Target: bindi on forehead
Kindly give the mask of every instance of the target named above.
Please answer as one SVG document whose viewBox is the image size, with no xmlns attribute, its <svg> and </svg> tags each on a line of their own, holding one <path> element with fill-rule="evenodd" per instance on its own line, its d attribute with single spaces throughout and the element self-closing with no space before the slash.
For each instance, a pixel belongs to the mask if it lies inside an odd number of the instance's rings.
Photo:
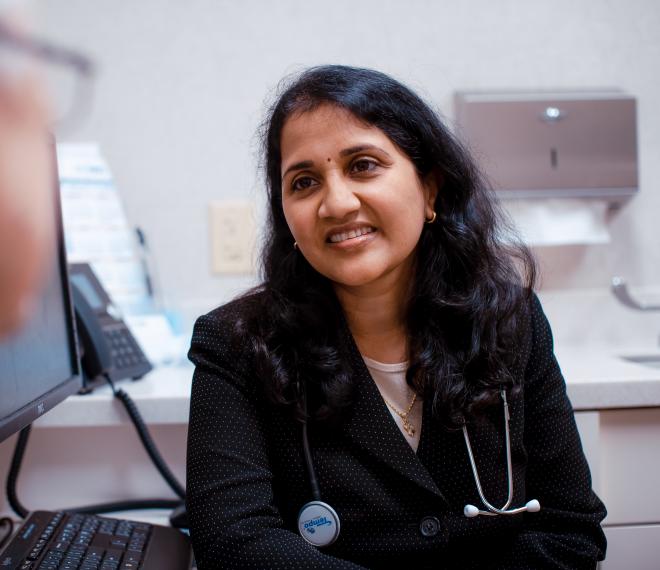
<svg viewBox="0 0 660 570">
<path fill-rule="evenodd" d="M 329 156 L 327 159 L 327 162 L 331 162 L 331 158 Z"/>
</svg>

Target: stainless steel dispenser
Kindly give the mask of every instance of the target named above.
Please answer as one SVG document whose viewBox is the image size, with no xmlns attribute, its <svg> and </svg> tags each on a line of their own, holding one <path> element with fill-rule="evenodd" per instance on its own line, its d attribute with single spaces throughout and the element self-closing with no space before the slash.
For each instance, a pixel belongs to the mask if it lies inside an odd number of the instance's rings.
<svg viewBox="0 0 660 570">
<path fill-rule="evenodd" d="M 619 91 L 599 91 L 595 92 L 511 93 L 475 93 L 461 92 L 456 95 L 456 121 L 459 136 L 469 147 L 502 198 L 603 198 L 616 203 L 638 191 L 636 112 L 636 99 Z"/>
</svg>

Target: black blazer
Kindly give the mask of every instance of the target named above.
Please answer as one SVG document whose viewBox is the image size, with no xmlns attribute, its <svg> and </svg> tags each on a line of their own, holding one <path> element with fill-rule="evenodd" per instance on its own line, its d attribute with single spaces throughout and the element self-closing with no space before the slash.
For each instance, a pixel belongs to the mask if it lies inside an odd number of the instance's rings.
<svg viewBox="0 0 660 570">
<path fill-rule="evenodd" d="M 510 422 L 514 480 L 514 506 L 521 506 L 534 497 L 541 502 L 541 512 L 507 516 L 464 518 L 462 509 L 467 502 L 481 507 L 461 430 L 448 433 L 432 415 L 429 401 L 424 401 L 423 424 L 418 452 L 414 452 L 397 428 L 348 331 L 345 356 L 354 372 L 356 398 L 350 418 L 336 430 L 310 424 L 310 443 L 323 499 L 335 508 L 341 518 L 341 534 L 334 544 L 321 550 L 310 546 L 297 533 L 296 519 L 301 506 L 312 499 L 303 456 L 300 425 L 287 412 L 268 403 L 252 368 L 250 348 L 232 349 L 230 330 L 245 301 L 234 301 L 200 318 L 196 324 L 189 357 L 196 366 L 192 389 L 187 468 L 188 506 L 194 550 L 200 570 L 219 568 L 389 568 L 396 567 L 526 569 L 562 568 L 569 569 L 595 568 L 605 551 L 605 538 L 599 523 L 607 512 L 594 492 L 562 376 L 554 356 L 550 329 L 537 298 L 528 313 L 526 340 L 520 348 L 520 369 L 516 370 L 523 387 L 518 397 L 510 398 Z M 506 501 L 507 489 L 503 410 L 500 405 L 468 429 L 486 499 L 498 507 Z"/>
</svg>

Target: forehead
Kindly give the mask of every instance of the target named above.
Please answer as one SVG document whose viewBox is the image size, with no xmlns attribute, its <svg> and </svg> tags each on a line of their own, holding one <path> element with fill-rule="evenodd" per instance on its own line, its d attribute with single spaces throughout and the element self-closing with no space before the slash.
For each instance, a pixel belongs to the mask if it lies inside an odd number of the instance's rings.
<svg viewBox="0 0 660 570">
<path fill-rule="evenodd" d="M 281 135 L 281 160 L 283 165 L 289 161 L 306 160 L 313 160 L 318 155 L 326 155 L 334 157 L 336 153 L 357 143 L 376 145 L 391 153 L 398 153 L 399 151 L 385 133 L 378 128 L 368 124 L 358 118 L 349 111 L 343 108 L 328 104 L 322 105 L 315 109 L 293 114 L 285 122 Z"/>
</svg>

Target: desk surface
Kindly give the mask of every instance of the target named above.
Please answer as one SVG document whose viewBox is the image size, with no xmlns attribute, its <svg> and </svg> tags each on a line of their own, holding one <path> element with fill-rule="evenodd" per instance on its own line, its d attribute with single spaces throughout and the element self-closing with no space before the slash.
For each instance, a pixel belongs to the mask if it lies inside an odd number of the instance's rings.
<svg viewBox="0 0 660 570">
<path fill-rule="evenodd" d="M 146 424 L 187 424 L 188 420 L 191 382 L 194 366 L 186 365 L 156 368 L 140 380 L 119 382 L 116 386 L 126 391 L 135 402 Z M 122 404 L 114 398 L 109 386 L 103 385 L 88 394 L 71 396 L 35 422 L 35 427 L 111 426 L 128 422 L 128 416 Z"/>
<path fill-rule="evenodd" d="M 655 356 L 660 364 L 660 351 L 657 346 L 636 346 L 622 347 L 614 349 L 610 346 L 578 346 L 558 347 L 555 353 L 567 383 L 568 393 L 575 411 L 621 408 L 660 407 L 660 366 L 654 367 L 624 360 L 621 356 Z"/>
<path fill-rule="evenodd" d="M 618 356 L 624 354 L 648 354 L 652 349 L 642 350 L 625 349 L 614 352 L 610 347 L 591 347 L 561 347 L 557 349 L 557 357 L 567 382 L 569 396 L 576 411 L 615 408 L 627 408 L 660 406 L 660 369 L 625 361 Z M 190 386 L 194 367 L 187 365 L 157 368 L 139 381 L 123 382 L 119 385 L 130 394 L 148 424 L 184 424 L 188 423 Z M 86 395 L 72 396 L 49 412 L 37 421 L 36 427 L 108 426 L 127 423 L 127 416 L 120 402 L 113 400 L 109 386 L 103 386 Z"/>
</svg>

